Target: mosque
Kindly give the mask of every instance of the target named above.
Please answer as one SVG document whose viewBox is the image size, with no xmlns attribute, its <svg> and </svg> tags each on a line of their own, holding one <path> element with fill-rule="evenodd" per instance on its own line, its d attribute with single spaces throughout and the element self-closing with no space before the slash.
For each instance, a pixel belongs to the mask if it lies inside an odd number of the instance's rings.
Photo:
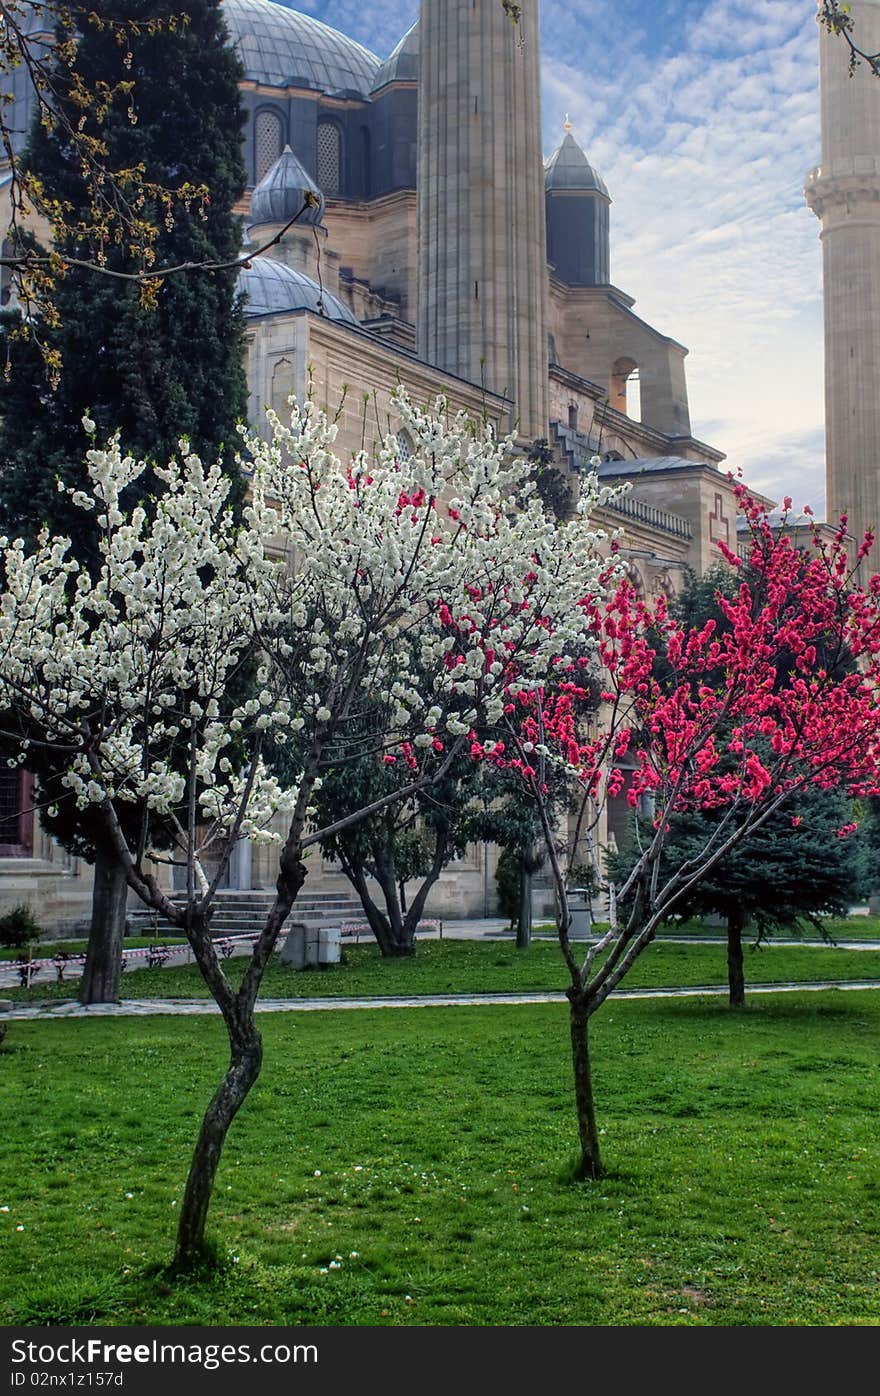
<svg viewBox="0 0 880 1396">
<path fill-rule="evenodd" d="M 516 24 L 500 0 L 421 0 L 419 19 L 384 60 L 314 18 L 271 0 L 221 0 L 227 26 L 242 63 L 248 191 L 240 209 L 254 257 L 241 276 L 248 327 L 249 417 L 259 427 L 268 405 L 282 412 L 291 393 L 309 395 L 339 418 L 338 452 L 343 456 L 396 431 L 402 453 L 410 446 L 394 415 L 390 396 L 401 382 L 421 402 L 443 391 L 453 407 L 488 416 L 527 445 L 542 440 L 562 474 L 575 475 L 597 454 L 602 478 L 631 485 L 596 521 L 622 531 L 621 550 L 636 588 L 646 596 L 678 591 L 686 569 L 701 573 L 716 557 L 718 540 L 736 546 L 735 503 L 722 452 L 692 436 L 683 344 L 638 317 L 633 298 L 612 282 L 611 194 L 568 125 L 546 161 L 540 109 L 539 0 L 525 0 Z M 0 813 L 0 903 L 29 899 L 50 922 L 71 924 L 89 903 L 88 869 L 72 861 L 11 809 Z M 441 876 L 428 909 L 436 916 L 483 914 L 494 908 L 493 858 L 476 847 Z M 234 860 L 230 886 L 243 890 L 272 886 L 271 867 L 254 851 Z M 336 892 L 348 887 L 337 866 L 315 860 L 305 891 Z M 609 830 L 627 817 L 624 800 L 609 816 Z"/>
<path fill-rule="evenodd" d="M 644 591 L 674 590 L 683 566 L 706 567 L 718 538 L 733 542 L 730 482 L 717 468 L 724 455 L 691 435 L 683 345 L 635 315 L 634 301 L 611 281 L 610 193 L 569 129 L 544 164 L 539 94 L 538 0 L 525 4 L 515 25 L 497 0 L 422 0 L 420 17 L 384 62 L 319 21 L 267 0 L 223 0 L 224 14 L 245 69 L 246 155 L 251 191 L 243 212 L 251 246 L 264 246 L 314 197 L 277 245 L 254 260 L 241 279 L 247 298 L 251 418 L 258 424 L 266 403 L 278 408 L 292 391 L 307 392 L 336 413 L 341 403 L 339 446 L 344 454 L 393 427 L 389 395 L 401 381 L 421 400 L 442 390 L 456 406 L 486 413 L 526 442 L 547 440 L 559 469 L 576 473 L 594 453 L 603 457 L 603 474 L 637 480 L 612 522 L 625 525 L 633 578 Z"/>
</svg>

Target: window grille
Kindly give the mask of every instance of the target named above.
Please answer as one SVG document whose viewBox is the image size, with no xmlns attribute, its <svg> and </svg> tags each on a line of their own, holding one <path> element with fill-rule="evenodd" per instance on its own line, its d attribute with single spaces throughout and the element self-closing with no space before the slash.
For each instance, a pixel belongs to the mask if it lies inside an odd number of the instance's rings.
<svg viewBox="0 0 880 1396">
<path fill-rule="evenodd" d="M 282 123 L 278 114 L 270 110 L 263 110 L 257 114 L 254 125 L 254 169 L 255 183 L 259 183 L 271 167 L 279 158 L 282 152 Z"/>
<path fill-rule="evenodd" d="M 317 140 L 317 184 L 326 197 L 335 197 L 339 195 L 341 187 L 342 145 L 340 128 L 333 122 L 323 121 L 318 123 Z"/>
<path fill-rule="evenodd" d="M 20 841 L 20 814 L 22 806 L 22 783 L 20 770 L 7 768 L 0 770 L 0 845 L 18 845 Z"/>
<path fill-rule="evenodd" d="M 25 805 L 31 804 L 31 778 L 19 770 L 5 765 L 0 770 L 0 851 L 0 857 L 31 852 L 31 819 L 24 813 Z"/>
</svg>

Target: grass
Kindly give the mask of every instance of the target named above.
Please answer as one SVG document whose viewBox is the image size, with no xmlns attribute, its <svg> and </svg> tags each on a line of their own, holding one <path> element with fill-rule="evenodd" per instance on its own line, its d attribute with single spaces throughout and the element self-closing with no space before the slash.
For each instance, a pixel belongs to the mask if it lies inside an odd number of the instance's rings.
<svg viewBox="0 0 880 1396">
<path fill-rule="evenodd" d="M 880 941 L 880 916 L 855 915 L 847 917 L 822 917 L 823 928 L 831 942 Z M 700 920 L 691 920 L 681 923 L 671 920 L 661 924 L 657 934 L 660 939 L 685 937 L 725 940 L 726 934 L 724 926 Z M 804 934 L 782 933 L 776 939 L 786 941 L 818 941 L 821 936 L 808 927 Z M 541 935 L 555 934 L 555 925 L 551 922 L 543 922 L 536 925 L 536 931 Z M 605 931 L 607 923 L 595 922 L 597 931 Z"/>
<path fill-rule="evenodd" d="M 0 946 L 0 961 L 18 961 L 24 958 L 49 959 L 58 953 L 75 954 L 84 954 L 87 947 L 87 941 L 83 939 L 71 940 L 44 940 L 27 947 L 15 949 Z M 125 937 L 124 949 L 146 948 L 153 945 L 163 946 L 185 944 L 185 937 L 163 936 L 159 937 Z"/>
<path fill-rule="evenodd" d="M 831 941 L 880 940 L 880 917 L 856 916 L 845 918 L 826 918 L 825 925 Z M 724 938 L 723 928 L 698 921 L 690 921 L 679 925 L 672 923 L 665 924 L 658 933 L 660 938 L 675 936 Z M 86 953 L 87 941 L 81 938 L 57 941 L 47 940 L 36 943 L 31 947 L 32 958 L 50 958 L 59 952 L 74 954 Z M 155 944 L 160 946 L 185 944 L 185 938 L 169 935 L 147 937 L 141 936 L 127 936 L 124 943 L 126 949 L 145 948 Z M 0 947 L 0 961 L 27 958 L 27 950 Z M 555 926 L 550 922 L 536 924 L 536 933 L 543 935 L 555 935 Z M 596 932 L 607 930 L 607 923 L 596 922 Z"/>
<path fill-rule="evenodd" d="M 13 1024 L 0 1063 L 0 1108 L 8 1122 L 0 1148 L 1 1324 L 769 1325 L 876 1325 L 880 1320 L 880 1099 L 876 1090 L 880 995 L 830 993 L 759 999 L 744 1015 L 732 1015 L 716 1000 L 613 1002 L 596 1018 L 593 1031 L 597 1099 L 609 1176 L 597 1185 L 565 1181 L 575 1138 L 563 1006 L 421 1009 L 265 1018 L 265 1069 L 231 1134 L 218 1176 L 210 1230 L 224 1261 L 214 1276 L 173 1283 L 164 1273 L 193 1132 L 226 1058 L 222 1028 L 212 1018 L 63 1021 Z"/>
<path fill-rule="evenodd" d="M 833 941 L 880 941 L 880 916 L 855 915 L 847 917 L 833 917 L 821 918 L 827 936 Z M 726 933 L 724 926 L 712 925 L 702 921 L 690 921 L 679 924 L 666 923 L 659 932 L 660 936 L 709 936 L 724 939 Z M 815 941 L 820 937 L 809 926 L 802 937 L 791 937 Z"/>
<path fill-rule="evenodd" d="M 325 971 L 297 972 L 274 960 L 267 969 L 262 990 L 263 998 L 332 997 L 517 992 L 560 990 L 566 986 L 565 970 L 558 947 L 553 942 L 534 942 L 526 953 L 507 942 L 425 940 L 413 959 L 383 961 L 375 945 L 344 946 L 345 964 Z M 772 944 L 744 953 L 747 983 L 834 981 L 880 979 L 880 951 L 780 946 Z M 626 978 L 625 987 L 708 986 L 726 984 L 726 960 L 724 947 L 656 942 L 649 947 Z M 167 967 L 127 971 L 122 980 L 122 995 L 127 998 L 207 998 L 208 991 L 196 966 Z M 0 996 L 19 1001 L 37 1002 L 76 997 L 77 981 L 55 983 L 47 976 L 27 989 L 2 988 Z M 226 961 L 227 974 L 237 983 L 247 962 L 244 957 Z"/>
</svg>

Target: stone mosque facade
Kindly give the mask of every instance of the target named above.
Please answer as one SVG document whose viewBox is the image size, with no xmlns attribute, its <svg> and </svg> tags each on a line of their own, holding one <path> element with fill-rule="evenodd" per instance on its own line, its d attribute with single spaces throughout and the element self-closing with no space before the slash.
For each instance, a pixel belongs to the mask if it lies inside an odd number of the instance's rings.
<svg viewBox="0 0 880 1396">
<path fill-rule="evenodd" d="M 309 395 L 339 418 L 338 454 L 371 447 L 391 429 L 408 448 L 390 399 L 401 382 L 421 402 L 443 391 L 453 407 L 488 416 L 527 444 L 544 438 L 560 471 L 575 476 L 598 454 L 603 479 L 629 482 L 630 490 L 595 520 L 621 532 L 621 549 L 635 584 L 645 595 L 676 592 L 688 567 L 700 574 L 716 557 L 718 540 L 736 546 L 735 503 L 721 452 L 691 433 L 685 366 L 687 348 L 637 315 L 632 297 L 613 283 L 610 194 L 568 125 L 557 143 L 541 135 L 538 0 L 525 0 L 519 24 L 512 23 L 497 0 L 422 0 L 418 21 L 383 60 L 315 19 L 270 0 L 221 0 L 228 28 L 242 62 L 248 192 L 240 210 L 254 251 L 271 241 L 314 195 L 299 219 L 241 273 L 248 327 L 249 416 L 259 428 L 268 405 L 282 412 L 291 394 Z M 28 900 L 47 925 L 71 926 L 88 918 L 90 870 L 61 852 L 11 806 L 0 814 L 0 908 Z M 477 846 L 443 872 L 426 913 L 448 917 L 495 912 L 494 851 Z M 268 889 L 274 880 L 269 856 L 256 850 L 234 860 L 231 888 Z M 305 891 L 349 892 L 338 867 L 315 856 Z M 610 815 L 610 831 L 626 818 L 624 800 Z M 860 0 L 854 7 L 880 13 L 880 0 Z"/>
</svg>

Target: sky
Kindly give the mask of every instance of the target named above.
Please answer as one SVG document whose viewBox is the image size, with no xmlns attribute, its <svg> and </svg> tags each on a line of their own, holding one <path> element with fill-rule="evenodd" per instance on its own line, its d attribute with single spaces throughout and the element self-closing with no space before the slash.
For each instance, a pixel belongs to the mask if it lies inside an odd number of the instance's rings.
<svg viewBox="0 0 880 1396">
<path fill-rule="evenodd" d="M 635 297 L 638 315 L 688 347 L 687 371 L 693 435 L 726 452 L 730 468 L 741 468 L 748 484 L 778 499 L 787 493 L 821 513 L 824 506 L 823 349 L 819 224 L 802 197 L 805 174 L 819 162 L 818 37 L 813 0 L 542 0 L 543 142 L 548 156 L 562 137 L 567 112 L 576 137 L 612 194 L 611 273 L 613 283 Z M 418 0 L 294 0 L 294 7 L 344 31 L 384 58 L 418 14 Z"/>
</svg>

